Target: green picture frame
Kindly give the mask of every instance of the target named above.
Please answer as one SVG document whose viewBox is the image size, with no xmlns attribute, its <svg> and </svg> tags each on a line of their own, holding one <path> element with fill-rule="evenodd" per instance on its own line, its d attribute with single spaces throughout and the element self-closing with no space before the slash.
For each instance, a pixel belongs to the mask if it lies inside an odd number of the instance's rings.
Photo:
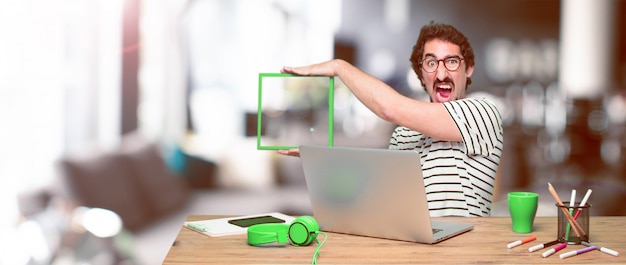
<svg viewBox="0 0 626 265">
<path fill-rule="evenodd" d="M 258 78 L 258 99 L 257 122 L 257 150 L 285 150 L 299 148 L 299 145 L 265 145 L 262 143 L 263 129 L 262 123 L 263 111 L 263 80 L 267 78 L 279 78 L 302 77 L 323 77 L 321 76 L 305 76 L 283 73 L 259 73 Z M 334 77 L 330 77 L 322 76 L 328 78 L 328 113 L 327 146 L 333 146 L 334 142 L 333 136 L 334 132 Z"/>
</svg>

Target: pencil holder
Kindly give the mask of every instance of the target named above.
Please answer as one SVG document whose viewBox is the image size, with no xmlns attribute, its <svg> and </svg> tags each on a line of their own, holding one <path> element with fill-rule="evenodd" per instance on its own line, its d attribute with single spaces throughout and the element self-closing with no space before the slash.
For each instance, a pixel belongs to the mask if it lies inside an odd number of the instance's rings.
<svg viewBox="0 0 626 265">
<path fill-rule="evenodd" d="M 565 242 L 569 244 L 580 244 L 584 241 L 589 242 L 589 213 L 591 205 L 587 204 L 580 206 L 581 205 L 567 206 L 570 202 L 563 202 L 563 205 L 556 204 L 557 210 L 558 221 L 557 238 L 559 242 Z"/>
</svg>

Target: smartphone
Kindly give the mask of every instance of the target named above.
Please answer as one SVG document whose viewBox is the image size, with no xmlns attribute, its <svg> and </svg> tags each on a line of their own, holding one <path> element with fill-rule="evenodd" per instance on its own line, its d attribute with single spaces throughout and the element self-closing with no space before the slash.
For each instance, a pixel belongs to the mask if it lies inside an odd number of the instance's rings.
<svg viewBox="0 0 626 265">
<path fill-rule="evenodd" d="M 242 227 L 246 228 L 253 225 L 257 224 L 274 223 L 285 223 L 285 220 L 272 216 L 267 215 L 265 216 L 252 217 L 248 218 L 236 219 L 229 220 L 228 223 Z"/>
</svg>

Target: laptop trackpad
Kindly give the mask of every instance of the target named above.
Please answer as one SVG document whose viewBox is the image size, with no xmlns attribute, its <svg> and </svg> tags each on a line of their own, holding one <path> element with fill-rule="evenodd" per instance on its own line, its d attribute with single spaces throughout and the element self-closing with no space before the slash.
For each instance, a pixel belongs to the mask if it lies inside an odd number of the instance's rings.
<svg viewBox="0 0 626 265">
<path fill-rule="evenodd" d="M 433 235 L 435 241 L 446 239 L 451 237 L 473 229 L 473 225 L 471 224 L 451 222 L 436 221 L 432 221 L 432 225 Z"/>
</svg>

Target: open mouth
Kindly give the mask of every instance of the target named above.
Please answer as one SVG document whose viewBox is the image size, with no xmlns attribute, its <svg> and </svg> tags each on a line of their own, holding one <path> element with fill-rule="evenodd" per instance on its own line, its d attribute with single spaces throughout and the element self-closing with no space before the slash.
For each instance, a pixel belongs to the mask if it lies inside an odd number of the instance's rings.
<svg viewBox="0 0 626 265">
<path fill-rule="evenodd" d="M 435 94 L 437 102 L 446 102 L 451 100 L 452 93 L 454 86 L 450 83 L 439 83 L 435 85 Z"/>
</svg>

